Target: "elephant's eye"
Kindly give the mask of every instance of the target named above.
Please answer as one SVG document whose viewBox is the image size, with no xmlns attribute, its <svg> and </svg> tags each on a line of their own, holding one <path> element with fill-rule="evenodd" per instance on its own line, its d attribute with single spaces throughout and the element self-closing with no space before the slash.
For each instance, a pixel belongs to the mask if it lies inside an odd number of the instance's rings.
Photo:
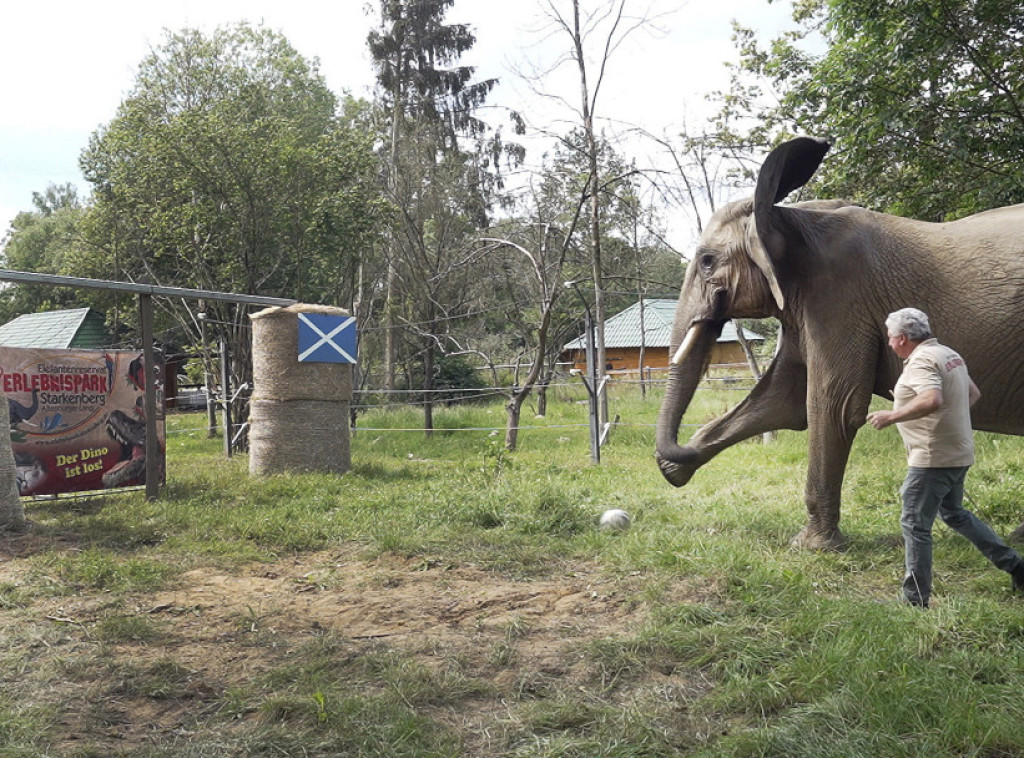
<svg viewBox="0 0 1024 758">
<path fill-rule="evenodd" d="M 704 273 L 709 273 L 713 270 L 715 263 L 715 257 L 709 253 L 704 253 L 699 258 L 699 266 Z"/>
</svg>

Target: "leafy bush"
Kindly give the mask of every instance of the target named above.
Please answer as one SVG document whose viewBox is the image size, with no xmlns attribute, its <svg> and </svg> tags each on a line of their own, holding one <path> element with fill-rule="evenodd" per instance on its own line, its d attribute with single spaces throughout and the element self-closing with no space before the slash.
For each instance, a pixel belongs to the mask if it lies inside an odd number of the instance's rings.
<svg viewBox="0 0 1024 758">
<path fill-rule="evenodd" d="M 462 402 L 477 401 L 481 398 L 483 393 L 478 391 L 487 386 L 480 376 L 478 371 L 464 358 L 460 356 L 444 356 L 437 362 L 435 385 L 438 390 L 449 390 L 435 394 L 437 399 L 449 405 Z M 468 392 L 461 392 L 457 390 L 471 390 Z"/>
</svg>

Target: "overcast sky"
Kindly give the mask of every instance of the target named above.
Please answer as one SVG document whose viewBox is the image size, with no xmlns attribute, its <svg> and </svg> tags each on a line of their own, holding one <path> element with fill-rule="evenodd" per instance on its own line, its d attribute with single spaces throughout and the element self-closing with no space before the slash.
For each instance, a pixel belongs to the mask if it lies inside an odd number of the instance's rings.
<svg viewBox="0 0 1024 758">
<path fill-rule="evenodd" d="M 90 192 L 77 167 L 77 158 L 95 129 L 110 121 L 133 84 L 138 65 L 149 51 L 162 45 L 165 30 L 196 28 L 206 31 L 241 21 L 257 22 L 283 34 L 303 56 L 319 59 L 321 72 L 333 91 L 369 97 L 374 75 L 365 44 L 367 34 L 376 24 L 376 14 L 367 15 L 367 0 L 66 0 L 35 3 L 4 0 L 0 5 L 0 239 L 17 211 L 32 210 L 31 194 L 52 184 L 75 183 L 83 197 Z M 791 25 L 789 1 L 745 0 L 629 0 L 636 14 L 649 7 L 661 31 L 643 30 L 633 33 L 611 58 L 597 111 L 613 121 L 633 123 L 657 135 L 673 135 L 684 121 L 692 125 L 703 109 L 703 95 L 728 83 L 724 62 L 735 60 L 730 21 L 735 18 L 758 30 L 762 40 Z M 477 36 L 476 46 L 462 61 L 477 67 L 477 78 L 497 77 L 502 81 L 488 103 L 520 109 L 538 127 L 558 114 L 553 104 L 539 101 L 515 72 L 551 64 L 556 50 L 565 48 L 564 39 L 543 34 L 548 25 L 542 11 L 551 4 L 568 7 L 568 0 L 457 0 L 445 20 L 470 24 Z M 578 82 L 567 69 L 564 77 L 551 78 L 543 88 L 577 104 Z M 584 0 L 592 6 L 604 0 Z"/>
</svg>

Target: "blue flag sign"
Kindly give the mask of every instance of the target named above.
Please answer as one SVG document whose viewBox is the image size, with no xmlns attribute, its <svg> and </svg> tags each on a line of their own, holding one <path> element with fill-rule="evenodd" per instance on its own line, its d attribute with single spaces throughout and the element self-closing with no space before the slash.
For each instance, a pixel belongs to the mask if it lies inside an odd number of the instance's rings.
<svg viewBox="0 0 1024 758">
<path fill-rule="evenodd" d="M 355 317 L 308 313 L 298 313 L 298 362 L 345 363 L 355 364 L 357 352 L 356 323 Z"/>
</svg>

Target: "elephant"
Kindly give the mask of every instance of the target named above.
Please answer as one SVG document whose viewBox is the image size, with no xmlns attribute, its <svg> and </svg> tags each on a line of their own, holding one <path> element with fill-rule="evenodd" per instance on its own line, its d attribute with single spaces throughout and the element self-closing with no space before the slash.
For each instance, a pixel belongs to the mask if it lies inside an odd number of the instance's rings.
<svg viewBox="0 0 1024 758">
<path fill-rule="evenodd" d="M 840 529 L 841 488 L 854 437 L 864 424 L 873 394 L 888 399 L 903 366 L 886 345 L 885 319 L 890 312 L 912 305 L 928 314 L 935 335 L 962 355 L 983 395 L 971 411 L 974 429 L 1024 435 L 1024 266 L 1024 205 L 1002 207 L 946 223 L 931 223 L 875 212 L 842 199 L 779 203 L 810 180 L 831 147 L 825 139 L 803 136 L 778 145 L 763 161 L 753 197 L 723 206 L 709 220 L 686 272 L 676 308 L 670 341 L 671 361 L 667 386 L 656 424 L 656 459 L 666 480 L 681 487 L 719 452 L 738 442 L 776 429 L 808 430 L 808 463 L 805 493 L 807 522 L 792 544 L 813 549 L 840 549 L 846 541 Z M 776 317 L 781 327 L 776 356 L 748 396 L 731 411 L 699 428 L 685 446 L 678 443 L 680 422 L 707 367 L 711 350 L 727 319 Z M 1024 531 L 1023 523 L 1010 538 L 1016 542 Z"/>
</svg>

